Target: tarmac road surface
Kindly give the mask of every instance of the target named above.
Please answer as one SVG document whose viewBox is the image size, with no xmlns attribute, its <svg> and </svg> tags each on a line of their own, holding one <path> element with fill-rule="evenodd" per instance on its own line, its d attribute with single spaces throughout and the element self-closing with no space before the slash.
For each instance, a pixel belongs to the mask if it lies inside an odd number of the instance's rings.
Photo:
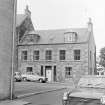
<svg viewBox="0 0 105 105">
<path fill-rule="evenodd" d="M 43 91 L 54 90 L 58 89 L 67 88 L 67 87 L 72 88 L 73 87 L 72 84 L 68 84 L 54 83 L 43 83 L 29 82 L 15 82 L 15 95 L 17 96 L 27 94 Z"/>
<path fill-rule="evenodd" d="M 50 92 L 47 92 L 43 94 L 39 94 L 30 96 L 28 97 L 22 98 L 23 102 L 24 101 L 32 103 L 28 105 L 62 105 L 62 98 L 63 94 L 66 90 L 67 89 L 63 89 L 61 90 L 54 91 Z"/>
</svg>

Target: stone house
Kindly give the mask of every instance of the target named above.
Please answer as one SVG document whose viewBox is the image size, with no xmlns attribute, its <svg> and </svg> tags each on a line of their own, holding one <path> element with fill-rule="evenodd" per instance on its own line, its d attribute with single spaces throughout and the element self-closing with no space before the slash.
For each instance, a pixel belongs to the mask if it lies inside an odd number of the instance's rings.
<svg viewBox="0 0 105 105">
<path fill-rule="evenodd" d="M 82 75 L 87 74 L 91 74 L 91 75 L 95 73 L 96 50 L 96 48 L 93 33 L 93 25 L 90 18 L 87 28 L 73 28 L 63 29 L 43 30 L 34 30 L 30 17 L 29 20 L 26 20 L 26 18 L 21 21 L 25 21 L 27 25 L 23 25 L 23 23 L 21 22 L 21 26 L 26 27 L 24 26 L 30 27 L 31 25 L 30 31 L 28 28 L 24 33 L 20 33 L 17 31 L 19 37 L 21 36 L 21 38 L 19 38 L 19 41 L 17 48 L 18 48 L 18 70 L 23 73 L 30 72 L 38 73 L 40 75 L 45 76 L 47 77 L 49 82 L 52 81 L 69 81 L 73 76 L 73 78 L 78 80 Z M 21 28 L 19 25 L 19 30 L 21 30 Z M 31 22 L 26 22 L 29 21 Z"/>
<path fill-rule="evenodd" d="M 34 30 L 34 27 L 32 23 L 31 16 L 31 11 L 30 13 L 29 9 L 27 5 L 26 8 L 24 12 L 26 13 L 22 14 L 17 14 L 16 21 L 16 36 L 15 47 L 16 45 L 14 60 L 15 65 L 14 66 L 14 71 L 17 71 L 18 69 L 18 45 L 20 42 L 20 41 L 24 34 L 30 31 Z"/>
</svg>

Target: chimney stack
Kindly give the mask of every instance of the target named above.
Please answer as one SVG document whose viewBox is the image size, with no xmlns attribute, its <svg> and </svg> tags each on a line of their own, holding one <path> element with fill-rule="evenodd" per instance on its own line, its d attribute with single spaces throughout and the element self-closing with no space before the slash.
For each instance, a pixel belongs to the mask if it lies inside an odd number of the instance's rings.
<svg viewBox="0 0 105 105">
<path fill-rule="evenodd" d="M 27 5 L 26 4 L 25 13 L 27 16 L 31 16 L 31 11 L 29 10 L 29 6 Z"/>
<path fill-rule="evenodd" d="M 93 24 L 91 18 L 89 18 L 88 27 L 88 31 L 91 32 L 93 31 Z"/>
</svg>

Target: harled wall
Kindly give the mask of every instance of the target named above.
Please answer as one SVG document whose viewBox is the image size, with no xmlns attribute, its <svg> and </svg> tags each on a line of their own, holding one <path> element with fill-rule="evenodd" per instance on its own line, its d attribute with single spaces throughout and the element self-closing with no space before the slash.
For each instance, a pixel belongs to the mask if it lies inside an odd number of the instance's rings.
<svg viewBox="0 0 105 105">
<path fill-rule="evenodd" d="M 0 99 L 5 99 L 10 97 L 10 85 L 11 71 L 11 67 L 12 51 L 12 39 L 13 23 L 13 0 L 0 0 Z"/>
</svg>

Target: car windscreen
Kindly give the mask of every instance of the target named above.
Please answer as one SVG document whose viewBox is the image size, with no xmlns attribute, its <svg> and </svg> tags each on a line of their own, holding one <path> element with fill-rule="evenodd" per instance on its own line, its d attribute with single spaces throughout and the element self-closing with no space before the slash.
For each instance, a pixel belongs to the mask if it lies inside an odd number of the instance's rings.
<svg viewBox="0 0 105 105">
<path fill-rule="evenodd" d="M 19 72 L 15 72 L 15 74 L 13 75 L 20 76 L 21 76 L 21 73 Z"/>
<path fill-rule="evenodd" d="M 105 88 L 105 77 L 97 76 L 86 76 L 88 77 L 83 77 L 79 80 L 78 85 L 78 87 L 86 87 L 99 88 Z"/>
</svg>

